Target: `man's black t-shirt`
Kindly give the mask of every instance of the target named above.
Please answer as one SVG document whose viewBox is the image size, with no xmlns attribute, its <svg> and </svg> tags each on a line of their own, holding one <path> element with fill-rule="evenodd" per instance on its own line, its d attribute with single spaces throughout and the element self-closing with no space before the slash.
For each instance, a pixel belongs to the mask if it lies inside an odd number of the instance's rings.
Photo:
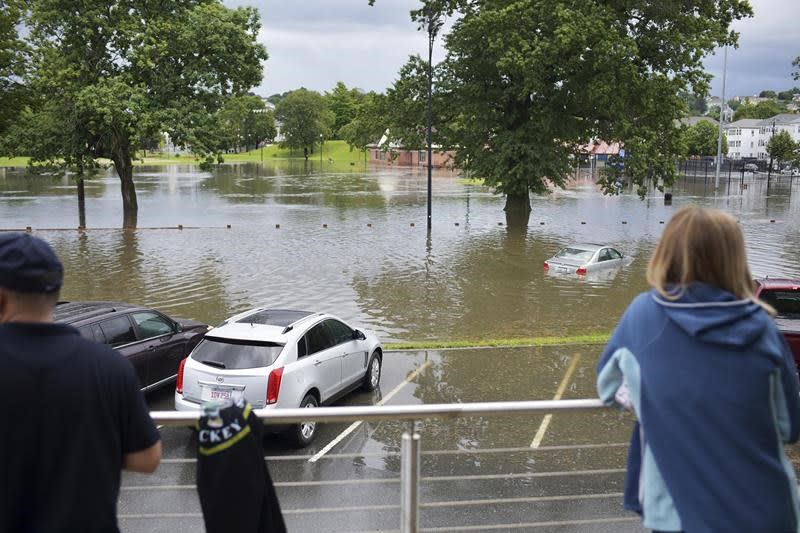
<svg viewBox="0 0 800 533">
<path fill-rule="evenodd" d="M 0 325 L 0 479 L 0 532 L 118 531 L 116 510 L 124 455 L 146 449 L 159 441 L 159 435 L 150 418 L 132 365 L 111 348 L 83 339 L 75 328 L 60 324 L 32 324 L 11 323 Z"/>
</svg>

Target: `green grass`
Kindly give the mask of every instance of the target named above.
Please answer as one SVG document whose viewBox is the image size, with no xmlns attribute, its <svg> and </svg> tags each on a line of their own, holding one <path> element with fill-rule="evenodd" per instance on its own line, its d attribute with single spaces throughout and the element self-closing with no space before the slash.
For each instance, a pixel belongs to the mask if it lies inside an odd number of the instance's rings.
<svg viewBox="0 0 800 533">
<path fill-rule="evenodd" d="M 0 167 L 26 167 L 28 163 L 29 158 L 25 157 L 16 157 L 12 158 L 4 157 L 0 157 Z"/>
<path fill-rule="evenodd" d="M 364 163 L 364 152 L 356 150 L 352 151 L 345 141 L 332 140 L 325 142 L 322 151 L 323 165 L 330 165 L 333 159 L 333 165 L 355 166 Z M 151 153 L 146 157 L 136 160 L 134 164 L 141 165 L 199 164 L 199 159 L 192 154 Z M 268 163 L 277 159 L 304 160 L 303 150 L 292 150 L 281 148 L 277 145 L 273 145 L 263 148 L 263 162 Z M 236 163 L 241 162 L 260 163 L 262 159 L 262 149 L 257 149 L 246 152 L 223 154 L 224 163 Z M 317 151 L 309 154 L 309 161 L 318 163 L 321 155 Z"/>
<path fill-rule="evenodd" d="M 324 163 L 328 163 L 330 158 L 336 163 L 348 163 L 352 162 L 359 163 L 364 163 L 364 152 L 357 150 L 351 150 L 345 141 L 337 140 L 334 140 L 325 142 L 322 148 L 322 158 Z M 294 159 L 304 160 L 303 150 L 292 150 L 281 148 L 277 145 L 272 145 L 263 149 L 263 155 L 265 162 L 269 158 Z M 225 154 L 225 162 L 236 162 L 241 161 L 256 162 L 260 162 L 261 158 L 261 149 L 238 154 Z M 309 154 L 309 160 L 314 161 L 319 161 L 320 157 L 320 153 L 317 151 Z"/>
<path fill-rule="evenodd" d="M 364 152 L 357 150 L 352 151 L 345 141 L 332 140 L 324 143 L 322 150 L 323 164 L 338 169 L 346 167 L 353 167 L 364 164 Z M 144 158 L 140 153 L 138 159 L 134 159 L 134 166 L 146 165 L 150 166 L 199 164 L 200 160 L 195 155 L 187 153 L 183 154 L 159 153 L 148 152 Z M 263 159 L 265 163 L 279 159 L 304 160 L 303 150 L 295 150 L 283 149 L 276 145 L 263 148 Z M 258 149 L 237 154 L 224 154 L 223 158 L 225 163 L 248 162 L 260 163 L 262 159 L 262 150 Z M 28 157 L 0 158 L 0 167 L 25 167 L 28 163 Z M 320 159 L 319 151 L 309 154 L 309 161 L 318 163 Z"/>
<path fill-rule="evenodd" d="M 485 185 L 485 180 L 481 178 L 459 178 L 457 183 L 464 185 L 472 185 L 481 186 Z"/>
<path fill-rule="evenodd" d="M 492 347 L 516 347 L 539 346 L 580 345 L 593 345 L 606 343 L 611 335 L 607 333 L 595 333 L 583 335 L 511 338 L 450 341 L 433 341 L 388 343 L 384 346 L 386 350 L 411 350 L 444 349 L 479 348 Z"/>
</svg>

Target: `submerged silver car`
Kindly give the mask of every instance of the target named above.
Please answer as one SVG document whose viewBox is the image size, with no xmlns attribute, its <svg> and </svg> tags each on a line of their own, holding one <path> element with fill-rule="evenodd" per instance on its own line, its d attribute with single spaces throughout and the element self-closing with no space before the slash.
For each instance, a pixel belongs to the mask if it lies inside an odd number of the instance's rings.
<svg viewBox="0 0 800 533">
<path fill-rule="evenodd" d="M 383 354 L 381 343 L 373 333 L 353 328 L 333 315 L 303 311 L 258 308 L 235 316 L 208 332 L 203 339 L 181 363 L 176 384 L 175 410 L 199 410 L 204 402 L 244 398 L 255 408 L 312 408 L 332 402 L 358 387 L 371 391 L 379 387 Z M 299 446 L 307 446 L 315 438 L 317 427 L 316 422 L 306 421 L 290 428 L 290 435 Z"/>
<path fill-rule="evenodd" d="M 602 270 L 623 267 L 624 255 L 616 249 L 606 245 L 590 243 L 581 243 L 568 246 L 559 251 L 556 255 L 544 262 L 545 271 L 559 273 L 584 275 Z"/>
</svg>

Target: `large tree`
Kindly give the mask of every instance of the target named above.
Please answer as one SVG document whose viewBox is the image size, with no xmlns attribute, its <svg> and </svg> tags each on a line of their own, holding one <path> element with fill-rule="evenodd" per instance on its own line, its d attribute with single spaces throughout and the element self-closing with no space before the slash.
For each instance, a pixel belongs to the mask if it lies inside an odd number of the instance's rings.
<svg viewBox="0 0 800 533">
<path fill-rule="evenodd" d="M 353 120 L 339 129 L 339 136 L 348 143 L 351 149 L 365 150 L 368 145 L 379 141 L 388 126 L 387 118 L 388 108 L 385 95 L 371 92 L 363 96 L 362 100 L 358 103 Z"/>
<path fill-rule="evenodd" d="M 0 0 L 0 138 L 4 133 L 7 127 L 17 116 L 25 104 L 25 90 L 22 80 L 25 72 L 27 49 L 23 40 L 19 37 L 17 29 L 22 17 L 23 11 L 21 1 L 11 0 Z"/>
<path fill-rule="evenodd" d="M 350 123 L 355 117 L 358 105 L 364 95 L 355 89 L 349 89 L 343 82 L 339 81 L 332 90 L 324 95 L 328 108 L 335 114 L 335 120 L 332 129 L 332 133 L 335 138 L 341 138 L 340 129 Z"/>
<path fill-rule="evenodd" d="M 447 105 L 437 126 L 438 138 L 456 152 L 455 163 L 507 195 L 506 210 L 530 211 L 529 193 L 545 192 L 553 185 L 563 187 L 572 174 L 581 148 L 594 139 L 624 142 L 627 151 L 625 168 L 644 194 L 646 185 L 672 182 L 676 173 L 674 158 L 679 152 L 680 130 L 675 121 L 686 114 L 686 105 L 678 95 L 683 91 L 703 95 L 708 92 L 710 77 L 703 68 L 703 58 L 718 46 L 737 43 L 737 35 L 729 29 L 733 21 L 752 14 L 747 0 L 711 0 L 703 2 L 653 2 L 649 0 L 426 0 L 419 15 L 449 7 L 456 19 L 444 42 L 447 52 L 438 89 Z M 614 190 L 615 176 L 609 175 L 600 180 L 606 191 Z"/>
<path fill-rule="evenodd" d="M 406 148 L 418 150 L 426 146 L 427 80 L 427 62 L 417 55 L 409 57 L 408 61 L 401 67 L 398 78 L 386 92 L 386 113 L 385 117 L 390 141 Z M 443 104 L 440 100 L 437 93 L 432 97 L 438 101 L 433 107 L 435 115 L 439 116 L 443 108 Z M 441 126 L 441 120 L 434 118 L 434 128 Z"/>
<path fill-rule="evenodd" d="M 325 139 L 331 138 L 332 128 L 335 121 L 335 114 L 328 108 L 325 98 L 317 92 L 302 88 L 291 92 L 287 95 L 277 104 L 275 112 L 276 120 L 281 123 L 281 131 L 284 136 L 283 145 L 291 149 L 300 149 L 311 150 Z"/>
<path fill-rule="evenodd" d="M 201 152 L 211 149 L 218 141 L 213 117 L 229 96 L 244 94 L 262 79 L 262 62 L 267 58 L 266 49 L 255 41 L 260 27 L 259 16 L 254 8 L 227 9 L 219 0 L 172 0 L 163 3 L 149 0 L 103 1 L 31 0 L 24 21 L 29 33 L 27 40 L 33 52 L 26 84 L 36 98 L 13 132 L 18 150 L 36 160 L 83 169 L 95 165 L 98 158 L 111 159 L 121 182 L 124 227 L 137 226 L 138 207 L 131 161 L 142 140 L 151 139 L 166 131 L 173 141 Z"/>
<path fill-rule="evenodd" d="M 230 98 L 219 112 L 217 116 L 221 134 L 221 148 L 226 150 L 233 149 L 237 150 L 255 148 L 265 142 L 271 142 L 276 134 L 274 112 L 266 107 L 265 103 L 259 96 L 245 95 Z"/>
<path fill-rule="evenodd" d="M 681 98 L 685 103 L 688 109 L 688 114 L 691 116 L 704 115 L 708 110 L 707 104 L 704 97 L 684 91 L 679 92 Z"/>
<path fill-rule="evenodd" d="M 794 142 L 791 135 L 785 130 L 781 130 L 771 136 L 766 146 L 766 150 L 770 157 L 770 166 L 772 166 L 772 160 L 776 161 L 781 168 L 784 162 L 793 161 L 797 156 L 798 148 L 798 144 Z"/>
<path fill-rule="evenodd" d="M 684 133 L 684 139 L 686 146 L 687 155 L 692 156 L 703 156 L 716 155 L 717 151 L 718 137 L 719 133 L 718 126 L 707 120 L 701 120 L 694 125 L 687 128 Z M 727 154 L 727 138 L 723 133 L 722 146 L 721 146 L 723 154 Z"/>
</svg>

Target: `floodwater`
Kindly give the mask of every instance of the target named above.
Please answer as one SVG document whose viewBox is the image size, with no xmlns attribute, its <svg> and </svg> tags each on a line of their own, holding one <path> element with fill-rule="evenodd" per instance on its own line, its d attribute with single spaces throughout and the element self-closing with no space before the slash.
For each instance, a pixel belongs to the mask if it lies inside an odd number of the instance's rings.
<svg viewBox="0 0 800 533">
<path fill-rule="evenodd" d="M 673 206 L 664 206 L 660 194 L 643 201 L 629 191 L 618 197 L 603 197 L 586 176 L 566 190 L 531 199 L 533 208 L 527 228 L 508 227 L 503 210 L 503 200 L 486 187 L 464 184 L 456 174 L 445 171 L 434 174 L 433 228 L 429 237 L 426 231 L 426 176 L 423 168 L 336 172 L 296 163 L 271 162 L 267 165 L 226 165 L 207 173 L 190 166 L 139 167 L 136 176 L 140 207 L 140 231 L 121 232 L 121 205 L 118 180 L 111 172 L 86 182 L 87 231 L 79 234 L 75 183 L 64 177 L 25 177 L 20 171 L 0 170 L 0 229 L 32 227 L 35 233 L 53 244 L 67 268 L 64 299 L 113 299 L 151 305 L 173 315 L 199 319 L 214 324 L 238 311 L 261 305 L 329 311 L 377 332 L 386 340 L 456 340 L 608 332 L 632 298 L 646 287 L 644 276 L 647 261 L 666 220 L 681 206 L 695 203 L 727 209 L 741 220 L 754 275 L 800 275 L 800 180 L 773 179 L 768 194 L 765 180 L 750 180 L 742 192 L 737 176 L 718 193 L 702 180 L 675 185 Z M 618 272 L 596 278 L 559 277 L 543 272 L 542 263 L 564 245 L 576 241 L 612 243 L 626 255 L 629 264 Z"/>
<path fill-rule="evenodd" d="M 676 183 L 672 207 L 657 193 L 642 201 L 628 190 L 618 197 L 601 196 L 590 178 L 582 176 L 566 190 L 531 199 L 533 210 L 526 227 L 509 226 L 502 210 L 503 199 L 444 170 L 433 175 L 433 231 L 426 232 L 426 178 L 424 169 L 343 170 L 270 161 L 268 165 L 226 165 L 207 173 L 188 166 L 138 168 L 139 230 L 130 233 L 118 229 L 122 219 L 118 179 L 110 173 L 94 178 L 86 184 L 87 232 L 78 232 L 76 185 L 67 178 L 26 176 L 20 171 L 0 169 L 0 229 L 30 228 L 55 247 L 66 266 L 64 299 L 112 299 L 151 305 L 173 315 L 218 323 L 232 314 L 259 305 L 327 311 L 374 330 L 388 341 L 471 340 L 609 332 L 634 295 L 646 288 L 644 276 L 647 261 L 666 222 L 679 207 L 695 204 L 723 208 L 740 219 L 754 275 L 800 276 L 800 179 L 767 180 L 724 176 L 720 193 L 702 178 Z M 541 416 L 493 416 L 422 422 L 421 524 L 428 531 L 481 530 L 640 532 L 636 518 L 621 511 L 622 481 L 631 417 L 609 410 Z M 280 439 L 267 441 L 265 450 L 290 531 L 396 531 L 399 520 L 399 441 L 408 424 L 388 421 L 361 424 L 350 432 L 345 424 L 324 424 L 311 448 L 295 451 Z M 338 405 L 386 404 L 391 405 L 594 397 L 595 366 L 601 346 L 555 346 L 551 347 L 387 352 L 379 391 L 346 396 Z M 118 507 L 123 531 L 200 531 L 203 523 L 195 487 L 195 443 L 185 428 L 162 428 L 165 459 L 154 477 L 125 473 Z M 563 246 L 576 241 L 612 243 L 626 255 L 627 265 L 617 272 L 585 279 L 544 273 L 541 263 Z M 147 397 L 152 409 L 172 409 L 172 391 L 168 388 Z"/>
</svg>

